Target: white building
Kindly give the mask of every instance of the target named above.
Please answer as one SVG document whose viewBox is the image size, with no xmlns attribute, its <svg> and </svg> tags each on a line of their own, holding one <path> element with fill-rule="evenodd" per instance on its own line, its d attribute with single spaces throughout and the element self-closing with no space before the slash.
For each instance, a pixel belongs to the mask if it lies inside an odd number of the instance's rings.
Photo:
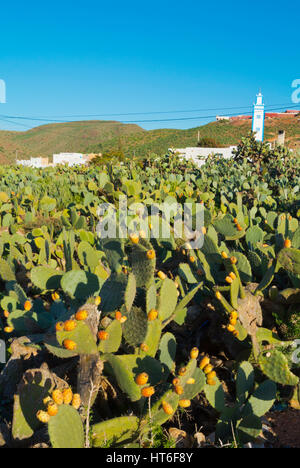
<svg viewBox="0 0 300 468">
<path fill-rule="evenodd" d="M 263 97 L 260 91 L 256 98 L 256 102 L 253 106 L 252 132 L 253 131 L 255 133 L 255 137 L 257 141 L 261 141 L 261 143 L 264 139 L 264 124 L 265 114 L 263 98 Z"/>
<path fill-rule="evenodd" d="M 170 153 L 176 153 L 180 156 L 187 160 L 191 160 L 200 167 L 205 164 L 207 157 L 211 155 L 218 155 L 226 159 L 230 159 L 233 155 L 233 150 L 237 148 L 236 146 L 232 146 L 224 148 L 210 148 L 198 147 L 176 148 L 169 148 Z"/>
<path fill-rule="evenodd" d="M 54 154 L 53 157 L 53 164 L 54 166 L 60 164 L 67 164 L 68 166 L 81 165 L 86 163 L 86 158 L 83 154 L 79 153 L 60 153 L 58 154 Z"/>
</svg>

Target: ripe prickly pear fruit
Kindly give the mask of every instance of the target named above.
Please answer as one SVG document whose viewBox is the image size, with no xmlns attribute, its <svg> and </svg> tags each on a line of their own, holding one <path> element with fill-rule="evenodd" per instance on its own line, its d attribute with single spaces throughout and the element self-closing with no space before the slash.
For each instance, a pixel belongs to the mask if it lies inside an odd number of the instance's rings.
<svg viewBox="0 0 300 468">
<path fill-rule="evenodd" d="M 88 312 L 85 310 L 79 310 L 75 315 L 76 320 L 79 321 L 83 321 L 87 319 L 88 317 Z"/>
<path fill-rule="evenodd" d="M 144 387 L 141 391 L 142 396 L 145 397 L 151 397 L 153 394 L 154 396 L 155 390 L 153 386 L 148 386 L 150 387 Z"/>
<path fill-rule="evenodd" d="M 155 251 L 153 250 L 148 250 L 147 253 L 147 257 L 150 261 L 151 260 L 155 258 Z"/>
<path fill-rule="evenodd" d="M 182 386 L 178 385 L 174 388 L 176 394 L 181 395 L 184 393 L 184 388 Z"/>
<path fill-rule="evenodd" d="M 286 238 L 288 239 L 285 239 L 284 243 L 284 247 L 287 248 L 291 248 L 292 244 L 290 239 Z"/>
<path fill-rule="evenodd" d="M 95 299 L 95 305 L 98 306 L 100 305 L 101 301 L 101 297 L 99 296 L 98 295 Z"/>
<path fill-rule="evenodd" d="M 60 331 L 64 330 L 64 322 L 57 322 L 55 326 L 56 330 L 56 331 Z"/>
<path fill-rule="evenodd" d="M 54 402 L 49 402 L 49 404 L 47 406 L 47 411 L 48 415 L 52 417 L 57 415 L 58 411 L 58 405 Z"/>
<path fill-rule="evenodd" d="M 63 398 L 64 404 L 68 405 L 72 402 L 73 398 L 73 393 L 71 389 L 69 387 L 68 389 L 64 389 L 62 393 L 63 394 Z"/>
<path fill-rule="evenodd" d="M 164 401 L 162 403 L 162 407 L 165 413 L 169 415 L 173 414 L 174 413 L 174 409 L 173 408 L 170 404 Z"/>
<path fill-rule="evenodd" d="M 67 320 L 64 324 L 64 330 L 67 331 L 72 331 L 76 328 L 77 324 L 75 320 Z"/>
<path fill-rule="evenodd" d="M 81 403 L 81 398 L 79 394 L 74 394 L 73 397 L 72 401 L 72 405 L 77 411 L 80 407 Z"/>
<path fill-rule="evenodd" d="M 48 423 L 50 420 L 50 415 L 46 412 L 41 410 L 37 412 L 36 416 L 39 421 L 43 423 Z"/>
<path fill-rule="evenodd" d="M 63 396 L 63 394 L 61 390 L 57 389 L 52 392 L 52 400 L 58 405 L 62 405 L 64 401 Z"/>
<path fill-rule="evenodd" d="M 158 311 L 154 309 L 151 309 L 148 314 L 148 321 L 152 321 L 157 319 L 158 315 Z"/>
<path fill-rule="evenodd" d="M 31 310 L 33 306 L 31 302 L 32 301 L 27 300 L 24 304 L 24 309 L 25 311 L 29 311 Z"/>
<path fill-rule="evenodd" d="M 106 341 L 109 337 L 109 333 L 104 330 L 102 330 L 98 332 L 98 338 L 102 341 Z"/>
<path fill-rule="evenodd" d="M 191 401 L 187 399 L 184 399 L 179 401 L 179 406 L 183 408 L 187 408 L 191 406 Z"/>
<path fill-rule="evenodd" d="M 195 347 L 191 350 L 190 354 L 190 358 L 193 359 L 197 359 L 199 354 L 199 349 L 196 347 Z"/>
<path fill-rule="evenodd" d="M 139 374 L 136 378 L 135 380 L 137 385 L 142 386 L 146 384 L 147 384 L 147 383 L 149 379 L 149 377 L 147 373 L 146 372 L 142 372 L 144 373 Z"/>
<path fill-rule="evenodd" d="M 76 349 L 77 348 L 77 344 L 72 340 L 68 339 L 66 339 L 63 341 L 63 345 L 65 349 L 72 351 Z"/>
<path fill-rule="evenodd" d="M 199 368 L 203 370 L 205 366 L 206 367 L 208 364 L 209 366 L 210 361 L 209 357 L 205 356 L 201 361 L 199 365 Z"/>
</svg>

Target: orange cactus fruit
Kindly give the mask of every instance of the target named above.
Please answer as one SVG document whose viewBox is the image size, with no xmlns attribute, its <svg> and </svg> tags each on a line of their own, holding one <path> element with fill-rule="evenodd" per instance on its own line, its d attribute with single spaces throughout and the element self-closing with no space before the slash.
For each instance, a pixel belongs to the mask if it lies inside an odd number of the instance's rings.
<svg viewBox="0 0 300 468">
<path fill-rule="evenodd" d="M 205 235 L 207 232 L 206 226 L 205 228 L 203 225 L 202 230 L 203 235 Z"/>
<path fill-rule="evenodd" d="M 72 400 L 72 407 L 76 409 L 77 411 L 80 408 L 81 404 L 81 398 L 79 394 L 74 394 Z"/>
<path fill-rule="evenodd" d="M 56 330 L 56 331 L 60 331 L 64 330 L 64 322 L 57 322 L 55 326 Z"/>
<path fill-rule="evenodd" d="M 33 306 L 31 302 L 32 301 L 27 300 L 24 304 L 24 309 L 25 311 L 29 311 L 31 310 Z"/>
<path fill-rule="evenodd" d="M 234 330 L 233 335 L 237 338 L 239 335 L 239 331 L 238 330 Z"/>
<path fill-rule="evenodd" d="M 243 231 L 243 228 L 239 225 L 237 225 L 237 229 L 239 232 Z"/>
<path fill-rule="evenodd" d="M 10 314 L 9 313 L 7 310 L 4 310 L 3 313 L 4 317 L 7 318 L 8 318 Z"/>
<path fill-rule="evenodd" d="M 186 374 L 187 370 L 187 369 L 186 367 L 182 367 L 181 369 L 180 367 L 179 373 L 178 371 L 179 376 L 184 376 Z"/>
<path fill-rule="evenodd" d="M 12 333 L 14 330 L 14 328 L 10 326 L 8 326 L 4 328 L 4 332 L 8 334 Z"/>
<path fill-rule="evenodd" d="M 139 236 L 135 233 L 131 234 L 130 234 L 129 238 L 133 244 L 138 244 L 139 242 Z"/>
<path fill-rule="evenodd" d="M 53 301 L 58 301 L 60 299 L 60 295 L 56 292 L 53 292 L 51 296 Z"/>
<path fill-rule="evenodd" d="M 120 320 L 121 325 L 122 324 L 126 322 L 127 321 L 127 317 L 126 316 L 122 316 Z"/>
<path fill-rule="evenodd" d="M 201 361 L 199 365 L 199 368 L 202 370 L 208 365 L 210 364 L 210 360 L 208 356 L 205 356 Z"/>
<path fill-rule="evenodd" d="M 43 423 L 47 423 L 51 420 L 50 419 L 51 416 L 45 411 L 40 410 L 40 411 L 37 412 L 36 416 L 39 421 Z"/>
<path fill-rule="evenodd" d="M 237 218 L 234 218 L 233 221 L 236 225 L 238 222 Z"/>
<path fill-rule="evenodd" d="M 195 384 L 195 379 L 193 378 L 189 378 L 186 382 L 186 384 L 191 385 Z"/>
<path fill-rule="evenodd" d="M 232 325 L 230 323 L 227 327 L 227 330 L 231 333 L 233 333 L 235 331 L 235 327 Z"/>
<path fill-rule="evenodd" d="M 72 331 L 76 328 L 77 324 L 75 320 L 67 320 L 64 324 L 64 330 L 67 331 Z"/>
<path fill-rule="evenodd" d="M 147 373 L 145 372 L 142 373 L 138 375 L 137 376 L 135 380 L 136 384 L 140 386 L 146 385 L 148 383 L 149 377 Z"/>
<path fill-rule="evenodd" d="M 68 339 L 66 339 L 63 341 L 63 345 L 65 349 L 72 351 L 76 349 L 77 348 L 77 344 L 72 340 Z"/>
<path fill-rule="evenodd" d="M 222 250 L 221 255 L 223 259 L 227 259 L 228 257 L 227 253 L 224 251 L 223 252 Z"/>
<path fill-rule="evenodd" d="M 237 279 L 236 278 L 236 276 L 234 272 L 230 272 L 229 275 L 229 277 L 233 280 Z"/>
<path fill-rule="evenodd" d="M 95 305 L 98 306 L 101 304 L 101 297 L 100 296 L 96 296 L 95 301 Z"/>
<path fill-rule="evenodd" d="M 63 394 L 61 390 L 57 389 L 52 392 L 52 400 L 58 405 L 62 405 L 64 401 Z"/>
<path fill-rule="evenodd" d="M 191 406 L 191 401 L 187 399 L 183 399 L 179 401 L 179 406 L 182 408 L 187 408 Z"/>
<path fill-rule="evenodd" d="M 237 323 L 237 319 L 233 318 L 230 318 L 230 322 L 229 320 L 230 326 L 231 324 L 234 328 L 235 327 Z"/>
<path fill-rule="evenodd" d="M 230 318 L 233 319 L 237 319 L 238 317 L 238 313 L 235 311 L 234 311 L 230 313 Z"/>
<path fill-rule="evenodd" d="M 150 398 L 153 394 L 154 396 L 155 390 L 153 386 L 147 386 L 149 387 L 144 387 L 141 391 L 142 396 L 145 397 L 149 398 L 149 396 Z"/>
<path fill-rule="evenodd" d="M 76 312 L 75 317 L 77 321 L 83 321 L 87 319 L 88 317 L 88 312 L 85 310 L 80 310 Z"/>
<path fill-rule="evenodd" d="M 167 275 L 163 272 L 161 271 L 160 270 L 157 274 L 158 277 L 162 280 L 166 279 Z"/>
<path fill-rule="evenodd" d="M 292 244 L 290 239 L 286 238 L 288 239 L 285 239 L 284 243 L 284 247 L 287 248 L 291 248 Z"/>
<path fill-rule="evenodd" d="M 217 381 L 214 379 L 207 379 L 207 383 L 206 381 L 207 385 L 213 386 L 216 385 Z"/>
<path fill-rule="evenodd" d="M 193 359 L 197 359 L 199 355 L 199 349 L 196 347 L 194 347 L 190 352 L 190 358 Z"/>
<path fill-rule="evenodd" d="M 173 379 L 172 384 L 175 386 L 179 385 L 180 381 L 180 379 L 176 377 L 176 378 Z"/>
<path fill-rule="evenodd" d="M 176 394 L 178 395 L 182 395 L 184 392 L 184 388 L 182 386 L 178 385 L 174 388 Z"/>
<path fill-rule="evenodd" d="M 157 319 L 158 315 L 158 311 L 155 309 L 151 309 L 148 314 L 148 321 L 152 321 Z"/>
<path fill-rule="evenodd" d="M 122 317 L 122 313 L 120 311 L 116 311 L 115 314 L 115 319 L 120 321 Z"/>
<path fill-rule="evenodd" d="M 216 378 L 216 372 L 214 371 L 209 372 L 211 373 L 206 374 L 207 381 L 208 380 Z"/>
<path fill-rule="evenodd" d="M 104 330 L 102 330 L 98 332 L 98 337 L 101 341 L 105 341 L 108 340 L 109 336 L 109 333 Z"/>
<path fill-rule="evenodd" d="M 142 343 L 140 346 L 141 351 L 146 352 L 149 350 L 149 346 L 145 343 Z"/>
<path fill-rule="evenodd" d="M 233 255 L 230 259 L 231 264 L 236 264 L 237 262 L 237 258 L 234 256 Z"/>
<path fill-rule="evenodd" d="M 147 257 L 150 261 L 151 260 L 155 258 L 155 251 L 153 250 L 148 250 L 147 253 Z"/>
<path fill-rule="evenodd" d="M 52 398 L 49 396 L 47 398 L 46 396 L 43 400 L 43 404 L 46 406 L 51 402 L 53 402 Z"/>
<path fill-rule="evenodd" d="M 205 366 L 203 370 L 205 374 L 208 374 L 212 372 L 213 370 L 213 366 L 210 364 L 209 364 Z"/>
<path fill-rule="evenodd" d="M 228 275 L 225 279 L 225 280 L 228 284 L 232 284 L 233 283 L 233 279 L 229 276 Z"/>
<path fill-rule="evenodd" d="M 71 389 L 69 388 L 65 389 L 64 389 L 62 393 L 63 395 L 63 400 L 65 405 L 69 405 L 72 402 L 73 398 L 73 393 Z"/>
<path fill-rule="evenodd" d="M 194 256 L 190 256 L 189 259 L 189 260 L 191 263 L 195 263 L 196 260 Z"/>
<path fill-rule="evenodd" d="M 58 405 L 54 402 L 49 402 L 49 404 L 47 406 L 47 411 L 48 415 L 52 417 L 57 415 L 58 411 Z"/>
<path fill-rule="evenodd" d="M 163 411 L 167 414 L 170 415 L 174 413 L 174 410 L 172 406 L 167 402 L 163 401 L 162 404 Z"/>
</svg>

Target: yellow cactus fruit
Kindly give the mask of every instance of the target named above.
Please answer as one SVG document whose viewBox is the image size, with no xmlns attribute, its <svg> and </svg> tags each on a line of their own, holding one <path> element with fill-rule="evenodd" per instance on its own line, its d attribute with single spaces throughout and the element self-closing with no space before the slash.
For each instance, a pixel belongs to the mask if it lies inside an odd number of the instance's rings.
<svg viewBox="0 0 300 468">
<path fill-rule="evenodd" d="M 199 349 L 196 347 L 192 348 L 192 349 L 190 353 L 190 358 L 193 359 L 197 359 L 199 355 Z"/>
<path fill-rule="evenodd" d="M 95 305 L 98 306 L 101 304 L 101 297 L 100 296 L 96 296 L 95 301 Z"/>
<path fill-rule="evenodd" d="M 176 378 L 173 379 L 172 383 L 175 387 L 176 386 L 180 383 L 180 379 L 176 377 Z"/>
<path fill-rule="evenodd" d="M 71 389 L 69 387 L 68 389 L 64 389 L 62 393 L 63 395 L 63 400 L 65 405 L 69 405 L 72 402 L 73 398 L 73 393 Z"/>
<path fill-rule="evenodd" d="M 162 401 L 162 406 L 163 410 L 166 414 L 170 415 L 174 413 L 174 410 L 172 406 L 168 403 L 164 401 Z"/>
<path fill-rule="evenodd" d="M 8 318 L 10 314 L 9 313 L 7 310 L 4 310 L 3 313 L 4 317 L 7 318 Z"/>
<path fill-rule="evenodd" d="M 222 293 L 221 295 L 220 291 L 216 291 L 215 293 L 215 297 L 219 300 L 223 299 L 222 298 Z"/>
<path fill-rule="evenodd" d="M 154 396 L 155 390 L 153 386 L 147 386 L 149 387 L 144 387 L 141 391 L 141 393 L 143 397 L 147 397 L 147 398 L 152 396 L 153 394 Z"/>
<path fill-rule="evenodd" d="M 88 312 L 85 310 L 79 310 L 75 315 L 76 320 L 79 321 L 83 321 L 87 319 L 88 317 Z"/>
<path fill-rule="evenodd" d="M 199 368 L 203 370 L 210 362 L 210 361 L 209 357 L 206 356 L 200 361 Z"/>
<path fill-rule="evenodd" d="M 64 324 L 64 330 L 67 331 L 72 331 L 76 328 L 77 324 L 75 320 L 67 320 Z"/>
<path fill-rule="evenodd" d="M 204 236 L 207 232 L 207 231 L 206 227 L 202 227 L 202 232 Z"/>
<path fill-rule="evenodd" d="M 53 301 L 58 301 L 60 298 L 59 294 L 56 292 L 54 292 L 51 296 Z"/>
<path fill-rule="evenodd" d="M 147 373 L 145 372 L 142 373 L 138 375 L 137 376 L 135 380 L 136 384 L 140 386 L 146 385 L 148 383 L 149 377 Z"/>
<path fill-rule="evenodd" d="M 227 330 L 232 333 L 235 331 L 235 327 L 232 325 L 230 324 L 227 326 Z"/>
<path fill-rule="evenodd" d="M 194 256 L 190 256 L 189 259 L 189 260 L 191 263 L 195 263 L 196 260 Z"/>
<path fill-rule="evenodd" d="M 214 371 L 209 372 L 211 373 L 206 374 L 207 381 L 208 380 L 216 378 L 216 372 Z"/>
<path fill-rule="evenodd" d="M 74 407 L 77 411 L 80 407 L 81 403 L 81 398 L 79 394 L 74 394 L 73 396 L 72 403 L 72 407 Z"/>
<path fill-rule="evenodd" d="M 148 314 L 148 321 L 152 321 L 157 319 L 158 315 L 158 311 L 154 309 L 151 309 Z"/>
<path fill-rule="evenodd" d="M 4 332 L 8 334 L 12 333 L 14 330 L 14 328 L 10 326 L 8 326 L 4 328 Z"/>
<path fill-rule="evenodd" d="M 222 250 L 221 255 L 223 259 L 227 259 L 228 257 L 227 253 L 224 251 L 223 252 Z"/>
<path fill-rule="evenodd" d="M 24 304 L 24 309 L 25 311 L 29 311 L 31 310 L 33 306 L 31 302 L 32 301 L 27 300 Z"/>
<path fill-rule="evenodd" d="M 52 400 L 58 405 L 62 405 L 64 401 L 63 396 L 63 394 L 61 390 L 57 389 L 52 392 Z"/>
<path fill-rule="evenodd" d="M 186 382 L 186 384 L 191 385 L 193 385 L 195 383 L 195 379 L 193 378 L 189 378 Z"/>
<path fill-rule="evenodd" d="M 243 229 L 238 223 L 237 225 L 237 229 L 239 232 L 243 230 Z"/>
<path fill-rule="evenodd" d="M 237 218 L 234 218 L 233 221 L 236 225 L 238 222 Z"/>
<path fill-rule="evenodd" d="M 98 337 L 101 341 L 105 341 L 108 340 L 109 336 L 109 333 L 104 330 L 102 330 L 98 332 Z"/>
<path fill-rule="evenodd" d="M 155 258 L 155 251 L 153 250 L 148 250 L 147 253 L 147 258 L 151 260 Z"/>
<path fill-rule="evenodd" d="M 54 402 L 49 402 L 49 404 L 47 406 L 47 411 L 48 415 L 52 417 L 57 415 L 58 411 L 58 405 Z"/>
<path fill-rule="evenodd" d="M 64 330 L 64 322 L 57 322 L 55 326 L 56 330 L 56 331 L 60 331 Z"/>
<path fill-rule="evenodd" d="M 233 255 L 230 259 L 231 264 L 236 264 L 237 262 L 237 258 L 234 256 Z"/>
<path fill-rule="evenodd" d="M 140 346 L 141 351 L 146 352 L 149 350 L 149 346 L 145 343 L 142 343 Z"/>
<path fill-rule="evenodd" d="M 36 416 L 39 421 L 43 423 L 48 423 L 50 420 L 50 415 L 46 412 L 41 410 L 37 412 Z"/>
<path fill-rule="evenodd" d="M 129 238 L 133 244 L 138 244 L 139 242 L 139 236 L 137 234 L 133 233 L 134 234 L 130 234 Z"/>
<path fill-rule="evenodd" d="M 178 385 L 176 386 L 175 386 L 174 390 L 176 394 L 181 395 L 184 393 L 184 388 L 182 386 Z"/>
<path fill-rule="evenodd" d="M 209 364 L 205 366 L 203 370 L 205 374 L 208 374 L 212 372 L 213 370 L 213 366 L 210 364 Z"/>
<path fill-rule="evenodd" d="M 237 323 L 237 319 L 233 318 L 230 318 L 230 322 L 229 320 L 230 325 L 231 325 L 235 327 Z"/>
<path fill-rule="evenodd" d="M 63 345 L 65 349 L 72 351 L 76 349 L 77 348 L 77 344 L 72 340 L 68 339 L 66 339 L 63 341 Z"/>
<path fill-rule="evenodd" d="M 225 280 L 228 284 L 232 284 L 233 283 L 233 279 L 229 276 L 228 275 L 225 279 Z"/>
<path fill-rule="evenodd" d="M 120 320 L 120 322 L 121 324 L 126 322 L 127 321 L 127 317 L 126 316 L 122 316 Z"/>
<path fill-rule="evenodd" d="M 165 280 L 167 276 L 164 272 L 160 271 L 157 273 L 157 275 L 161 280 Z"/>
<path fill-rule="evenodd" d="M 230 313 L 230 318 L 233 319 L 237 319 L 238 317 L 238 313 L 235 311 L 234 311 Z"/>
<path fill-rule="evenodd" d="M 229 277 L 233 280 L 237 279 L 236 278 L 236 276 L 234 272 L 230 272 Z"/>
<path fill-rule="evenodd" d="M 291 248 L 292 244 L 290 239 L 286 238 L 288 239 L 285 239 L 284 243 L 284 247 L 287 248 Z"/>
<path fill-rule="evenodd" d="M 187 399 L 184 399 L 179 401 L 179 406 L 182 408 L 187 408 L 191 406 L 191 401 Z"/>
</svg>

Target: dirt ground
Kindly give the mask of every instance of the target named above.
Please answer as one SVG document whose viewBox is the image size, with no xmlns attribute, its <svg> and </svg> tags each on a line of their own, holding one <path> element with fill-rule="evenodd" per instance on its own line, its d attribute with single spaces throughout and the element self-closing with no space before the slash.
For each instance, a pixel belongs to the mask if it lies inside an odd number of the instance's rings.
<svg viewBox="0 0 300 468">
<path fill-rule="evenodd" d="M 300 411 L 290 409 L 283 412 L 273 412 L 268 414 L 267 418 L 274 434 L 277 440 L 276 444 L 277 448 L 300 448 Z"/>
</svg>

